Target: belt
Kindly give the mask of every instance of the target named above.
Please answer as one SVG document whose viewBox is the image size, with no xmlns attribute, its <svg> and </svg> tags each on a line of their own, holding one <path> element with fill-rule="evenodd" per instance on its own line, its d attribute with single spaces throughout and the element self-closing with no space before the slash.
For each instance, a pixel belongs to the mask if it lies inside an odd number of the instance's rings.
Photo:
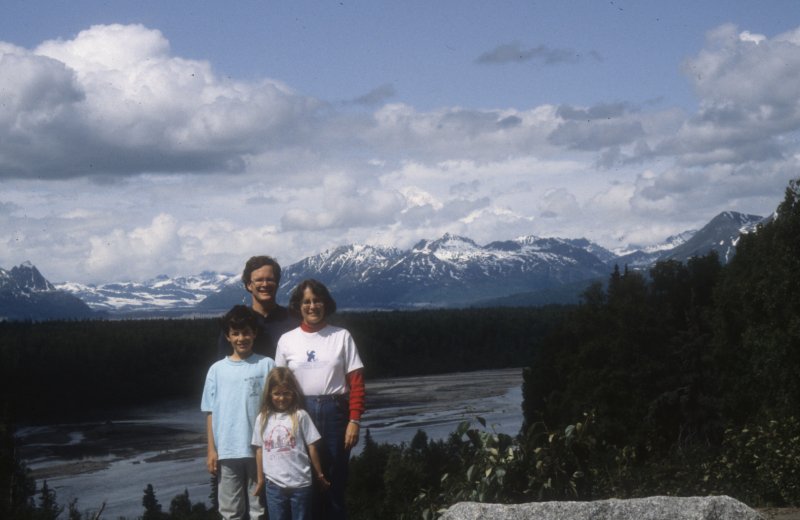
<svg viewBox="0 0 800 520">
<path fill-rule="evenodd" d="M 314 395 L 304 397 L 308 400 L 314 400 L 318 402 L 325 402 L 343 400 L 348 400 L 348 394 L 327 394 L 323 395 Z"/>
</svg>

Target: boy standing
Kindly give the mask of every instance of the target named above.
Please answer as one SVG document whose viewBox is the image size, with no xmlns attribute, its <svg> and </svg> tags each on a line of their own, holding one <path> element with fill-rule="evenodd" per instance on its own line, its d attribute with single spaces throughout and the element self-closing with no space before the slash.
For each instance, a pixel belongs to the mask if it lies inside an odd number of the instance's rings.
<svg viewBox="0 0 800 520">
<path fill-rule="evenodd" d="M 251 309 L 242 305 L 236 305 L 222 319 L 222 329 L 232 348 L 232 353 L 211 366 L 207 374 L 200 409 L 207 414 L 206 426 L 208 439 L 207 463 L 208 471 L 217 476 L 219 487 L 218 491 L 219 511 L 225 520 L 237 520 L 245 518 L 248 513 L 251 520 L 257 520 L 263 517 L 265 512 L 264 503 L 252 496 L 257 486 L 258 476 L 251 440 L 255 419 L 259 411 L 260 399 L 267 375 L 274 366 L 273 359 L 253 352 L 253 346 L 259 328 L 257 318 Z"/>
</svg>

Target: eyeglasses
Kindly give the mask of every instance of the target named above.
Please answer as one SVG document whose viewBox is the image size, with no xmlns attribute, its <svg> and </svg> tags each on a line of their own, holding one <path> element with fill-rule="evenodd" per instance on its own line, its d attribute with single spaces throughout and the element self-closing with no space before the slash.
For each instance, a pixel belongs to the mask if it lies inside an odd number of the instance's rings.
<svg viewBox="0 0 800 520">
<path fill-rule="evenodd" d="M 257 278 L 255 279 L 251 279 L 250 283 L 254 285 L 258 285 L 275 284 L 277 283 L 275 279 L 273 278 Z"/>
</svg>

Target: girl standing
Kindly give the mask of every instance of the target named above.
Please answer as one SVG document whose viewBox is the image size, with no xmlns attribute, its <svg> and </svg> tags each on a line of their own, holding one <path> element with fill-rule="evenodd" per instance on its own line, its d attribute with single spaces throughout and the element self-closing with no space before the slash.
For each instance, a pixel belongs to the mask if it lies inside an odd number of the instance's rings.
<svg viewBox="0 0 800 520">
<path fill-rule="evenodd" d="M 347 330 L 327 323 L 327 318 L 336 311 L 336 304 L 325 285 L 316 280 L 308 279 L 299 283 L 290 296 L 289 310 L 302 318 L 300 327 L 286 333 L 279 339 L 276 354 L 276 366 L 290 368 L 296 377 L 305 396 L 306 408 L 322 437 L 319 447 L 322 466 L 331 483 L 330 493 L 317 494 L 314 517 L 329 520 L 346 519 L 345 496 L 350 451 L 359 440 L 360 420 L 365 408 L 365 389 L 363 377 L 363 365 L 352 337 Z"/>
<path fill-rule="evenodd" d="M 311 518 L 312 492 L 313 477 L 324 491 L 331 485 L 323 476 L 316 445 L 321 437 L 307 412 L 301 408 L 302 394 L 297 381 L 289 369 L 279 367 L 272 369 L 269 373 L 262 397 L 259 414 L 256 418 L 252 442 L 256 449 L 256 461 L 258 469 L 258 484 L 254 496 L 258 496 L 266 485 L 267 510 L 271 520 L 298 520 Z"/>
</svg>

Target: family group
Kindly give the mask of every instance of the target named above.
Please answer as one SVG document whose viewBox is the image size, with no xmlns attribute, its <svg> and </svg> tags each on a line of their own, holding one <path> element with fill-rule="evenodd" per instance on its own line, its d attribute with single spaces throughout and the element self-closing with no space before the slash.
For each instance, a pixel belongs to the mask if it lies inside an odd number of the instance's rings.
<svg viewBox="0 0 800 520">
<path fill-rule="evenodd" d="M 208 472 L 216 476 L 219 511 L 224 520 L 346 519 L 345 492 L 350 451 L 358 443 L 365 396 L 363 365 L 351 334 L 345 329 L 331 325 L 326 321 L 336 310 L 336 304 L 325 284 L 313 279 L 304 280 L 293 289 L 287 308 L 277 304 L 276 297 L 281 275 L 280 265 L 270 256 L 255 256 L 248 260 L 242 273 L 242 283 L 251 296 L 251 306 L 236 305 L 222 317 L 217 360 L 208 370 L 200 408 L 206 414 Z"/>
</svg>

